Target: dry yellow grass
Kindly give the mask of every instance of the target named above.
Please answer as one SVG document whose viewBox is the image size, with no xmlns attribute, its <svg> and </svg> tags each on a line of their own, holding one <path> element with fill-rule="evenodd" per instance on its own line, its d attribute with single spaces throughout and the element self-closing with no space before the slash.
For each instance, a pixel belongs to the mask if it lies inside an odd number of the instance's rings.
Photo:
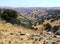
<svg viewBox="0 0 60 44">
<path fill-rule="evenodd" d="M 48 23 L 53 27 L 56 26 L 60 26 L 60 20 L 57 20 L 53 22 L 49 22 L 52 20 L 46 20 L 42 23 L 44 24 L 37 25 L 37 23 L 35 27 L 34 24 L 32 27 L 40 29 L 44 29 L 45 28 L 44 25 Z"/>
<path fill-rule="evenodd" d="M 45 24 L 49 23 L 52 27 L 56 26 L 60 26 L 59 21 L 60 23 L 60 20 L 56 20 L 53 22 L 49 22 L 52 20 L 44 20 L 46 21 L 42 23 Z"/>
<path fill-rule="evenodd" d="M 46 36 L 48 37 L 43 37 L 41 36 L 39 31 L 32 30 L 27 28 L 25 28 L 21 26 L 13 25 L 9 23 L 6 23 L 2 21 L 0 21 L 0 44 L 41 44 L 45 43 L 43 42 L 47 40 L 48 42 L 49 36 L 48 38 L 49 35 Z M 42 34 L 44 35 L 46 33 L 48 33 L 46 32 L 44 33 Z M 57 39 L 56 37 L 53 41 Z"/>
</svg>

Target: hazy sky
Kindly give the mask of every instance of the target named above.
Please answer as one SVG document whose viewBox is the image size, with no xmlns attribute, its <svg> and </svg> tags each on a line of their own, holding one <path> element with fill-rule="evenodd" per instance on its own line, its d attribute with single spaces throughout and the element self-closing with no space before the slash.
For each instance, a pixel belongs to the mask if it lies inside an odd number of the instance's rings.
<svg viewBox="0 0 60 44">
<path fill-rule="evenodd" d="M 0 6 L 6 6 L 19 7 L 60 7 L 60 0 L 0 0 Z"/>
</svg>

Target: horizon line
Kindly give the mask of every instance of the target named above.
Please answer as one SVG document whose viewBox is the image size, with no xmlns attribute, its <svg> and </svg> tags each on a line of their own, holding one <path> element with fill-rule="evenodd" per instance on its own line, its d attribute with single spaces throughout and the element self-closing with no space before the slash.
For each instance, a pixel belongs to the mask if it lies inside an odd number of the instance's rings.
<svg viewBox="0 0 60 44">
<path fill-rule="evenodd" d="M 0 6 L 1 7 L 44 7 L 42 8 L 49 7 L 60 7 L 60 6 Z"/>
</svg>

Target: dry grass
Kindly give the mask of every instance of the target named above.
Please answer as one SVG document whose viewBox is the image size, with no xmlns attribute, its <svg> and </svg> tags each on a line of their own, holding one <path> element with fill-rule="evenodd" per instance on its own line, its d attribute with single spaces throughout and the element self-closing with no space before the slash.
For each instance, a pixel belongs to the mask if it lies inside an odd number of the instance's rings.
<svg viewBox="0 0 60 44">
<path fill-rule="evenodd" d="M 50 36 L 48 34 L 47 37 L 45 37 L 41 36 L 39 31 L 32 30 L 27 28 L 25 28 L 21 26 L 13 25 L 9 23 L 6 23 L 2 21 L 0 21 L 0 44 L 43 44 L 45 42 L 43 41 L 48 41 Z M 53 38 L 53 41 L 57 41 L 57 38 Z M 48 33 L 46 31 L 42 34 L 45 35 L 43 34 Z M 52 39 L 51 38 L 51 40 L 52 40 Z"/>
</svg>

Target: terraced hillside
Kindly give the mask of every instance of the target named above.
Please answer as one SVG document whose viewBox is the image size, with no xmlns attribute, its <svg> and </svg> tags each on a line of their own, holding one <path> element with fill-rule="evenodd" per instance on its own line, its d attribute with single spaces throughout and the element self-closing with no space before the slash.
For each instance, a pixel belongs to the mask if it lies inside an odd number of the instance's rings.
<svg viewBox="0 0 60 44">
<path fill-rule="evenodd" d="M 47 44 L 47 43 L 50 39 L 51 41 L 56 43 L 59 44 L 60 42 L 59 43 L 60 38 L 58 37 L 53 37 L 54 34 L 50 32 L 42 31 L 42 33 L 37 31 L 26 28 L 20 26 L 9 24 L 11 23 L 5 23 L 5 21 L 0 21 L 0 44 L 45 44 L 43 43 Z"/>
</svg>

